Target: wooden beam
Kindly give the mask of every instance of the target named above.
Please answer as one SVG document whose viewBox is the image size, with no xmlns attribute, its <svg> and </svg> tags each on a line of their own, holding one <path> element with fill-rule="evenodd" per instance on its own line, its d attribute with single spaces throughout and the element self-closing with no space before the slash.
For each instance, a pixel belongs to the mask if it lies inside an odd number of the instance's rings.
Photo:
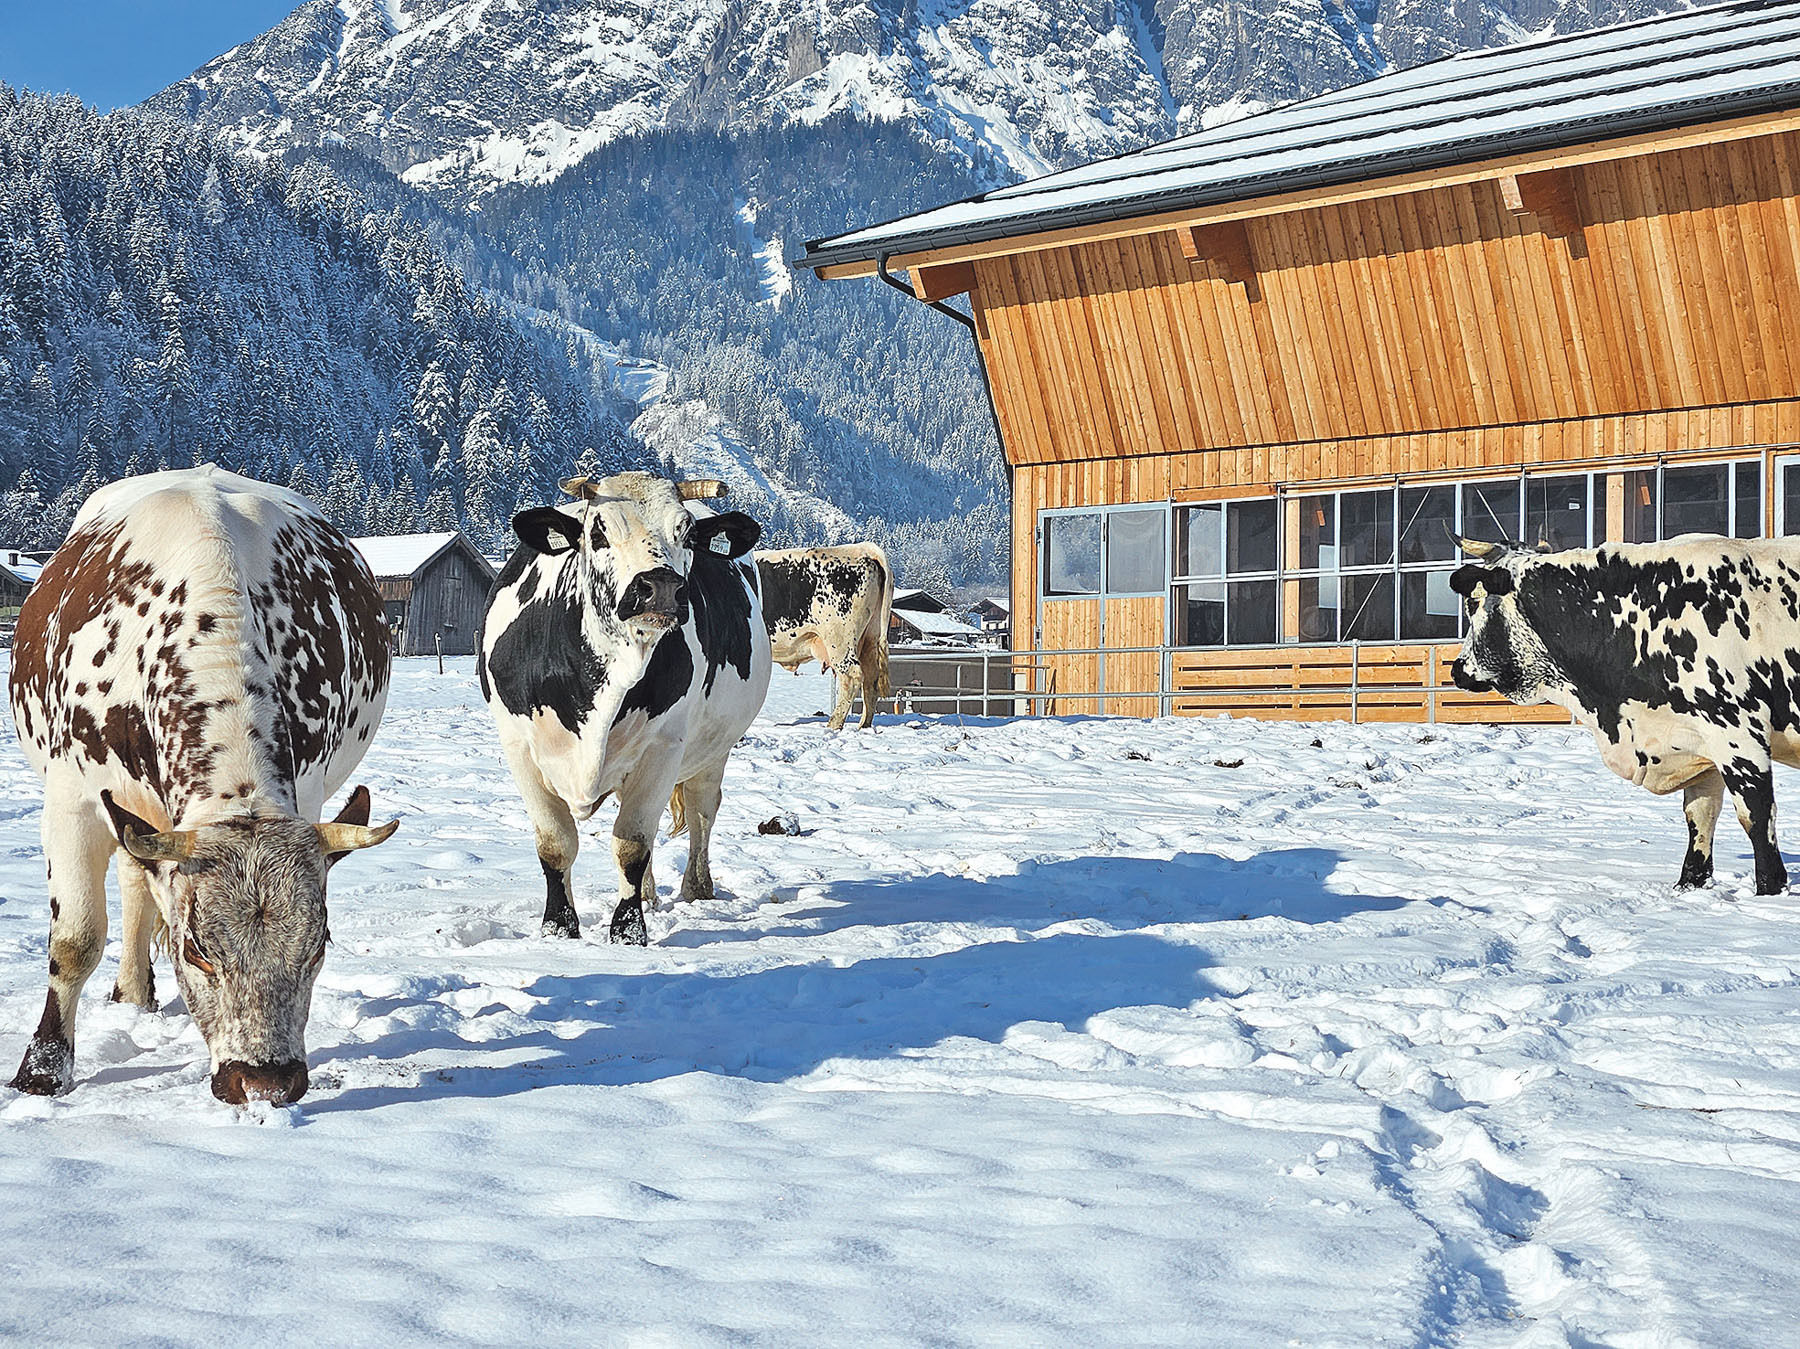
<svg viewBox="0 0 1800 1349">
<path fill-rule="evenodd" d="M 1800 130 L 1800 110 L 1775 116 L 1758 115 L 1673 130 L 1589 142 L 1524 156 L 1504 157 L 1443 168 L 1362 180 L 1354 183 L 1038 232 L 973 244 L 953 245 L 893 257 L 888 265 L 894 270 L 974 261 L 1089 242 L 1156 233 L 1185 226 L 1212 224 L 1457 186 L 1511 175 L 1519 178 L 1546 171 L 1718 143 L 1771 136 Z M 820 277 L 834 279 L 874 276 L 874 261 L 836 264 L 819 269 Z"/>
<path fill-rule="evenodd" d="M 922 301 L 935 301 L 966 293 L 974 289 L 978 283 L 973 263 L 959 263 L 933 267 L 921 266 L 910 270 L 910 280 L 915 295 Z"/>
<path fill-rule="evenodd" d="M 1176 231 L 1183 254 L 1190 263 L 1204 264 L 1214 278 L 1229 284 L 1244 285 L 1247 299 L 1253 303 L 1260 298 L 1255 262 L 1244 220 L 1235 220 L 1219 224 L 1185 227 Z"/>
</svg>

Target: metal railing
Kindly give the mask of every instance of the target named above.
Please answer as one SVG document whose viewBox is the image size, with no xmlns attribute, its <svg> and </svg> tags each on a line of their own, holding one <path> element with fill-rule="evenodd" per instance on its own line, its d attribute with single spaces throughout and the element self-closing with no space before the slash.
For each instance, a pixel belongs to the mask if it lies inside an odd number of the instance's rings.
<svg viewBox="0 0 1800 1349">
<path fill-rule="evenodd" d="M 1477 699 L 1440 678 L 1440 649 L 1454 650 L 1460 643 L 1350 643 L 1321 647 L 1280 644 L 1226 648 L 1120 647 L 1014 651 L 967 649 L 894 649 L 889 656 L 894 691 L 878 702 L 878 710 L 906 713 L 1005 716 L 1044 716 L 1064 704 L 1104 714 L 1109 703 L 1154 702 L 1160 715 L 1172 715 L 1178 704 L 1263 703 L 1273 710 L 1301 711 L 1344 704 L 1353 724 L 1376 708 L 1391 710 L 1410 698 L 1422 707 L 1426 723 L 1438 723 L 1441 698 L 1448 693 L 1463 705 L 1477 705 Z M 1205 658 L 1229 655 L 1235 663 L 1250 664 L 1258 653 L 1267 653 L 1271 667 L 1294 661 L 1297 652 L 1342 652 L 1342 663 L 1320 662 L 1316 668 L 1342 676 L 1308 683 L 1180 683 L 1178 675 L 1206 669 Z M 1156 657 L 1159 675 L 1154 688 L 1106 686 L 1107 659 Z M 1093 689 L 1058 687 L 1058 676 L 1069 661 L 1092 659 Z M 1411 681 L 1376 676 L 1415 665 L 1424 678 Z M 1402 649 L 1419 650 L 1420 657 L 1401 661 L 1373 656 Z M 921 677 L 920 669 L 938 672 L 938 679 Z"/>
</svg>

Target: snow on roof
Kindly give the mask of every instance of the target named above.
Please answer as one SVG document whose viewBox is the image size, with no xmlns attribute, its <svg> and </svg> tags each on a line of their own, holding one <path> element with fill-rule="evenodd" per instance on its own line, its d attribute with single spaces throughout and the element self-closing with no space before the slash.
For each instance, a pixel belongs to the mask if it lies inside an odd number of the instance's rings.
<svg viewBox="0 0 1800 1349">
<path fill-rule="evenodd" d="M 944 605 L 925 589 L 898 587 L 893 594 L 892 607 L 896 609 L 906 609 L 910 612 L 922 605 L 934 612 L 942 612 Z"/>
<path fill-rule="evenodd" d="M 896 615 L 905 623 L 923 635 L 938 637 L 965 637 L 976 638 L 982 635 L 980 630 L 961 621 L 939 613 L 908 609 L 903 611 L 897 610 Z"/>
<path fill-rule="evenodd" d="M 33 558 L 21 550 L 0 548 L 0 566 L 19 580 L 29 586 L 35 583 L 39 577 L 45 564 L 43 560 Z"/>
<path fill-rule="evenodd" d="M 445 532 L 357 538 L 350 540 L 367 562 L 372 573 L 379 579 L 394 579 L 411 577 L 447 547 L 458 537 L 457 532 Z"/>
<path fill-rule="evenodd" d="M 1727 3 L 1594 30 L 1457 55 L 1179 137 L 1138 151 L 1039 177 L 958 203 L 806 244 L 805 267 L 873 261 L 882 253 L 905 253 L 1311 189 L 1644 132 L 1800 107 L 1800 4 L 1792 0 L 1733 0 Z"/>
</svg>

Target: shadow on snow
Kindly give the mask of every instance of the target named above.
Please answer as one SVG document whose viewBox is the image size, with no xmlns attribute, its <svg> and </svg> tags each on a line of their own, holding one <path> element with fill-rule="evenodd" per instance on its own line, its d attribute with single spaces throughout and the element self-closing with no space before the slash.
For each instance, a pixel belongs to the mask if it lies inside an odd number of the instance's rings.
<svg viewBox="0 0 1800 1349">
<path fill-rule="evenodd" d="M 326 1052 L 314 1064 L 327 1078 L 337 1065 L 374 1060 L 398 1064 L 411 1056 L 531 1052 L 532 1062 L 502 1066 L 417 1065 L 417 1084 L 355 1086 L 305 1107 L 310 1114 L 437 1098 L 506 1096 L 549 1085 L 647 1083 L 697 1071 L 774 1082 L 806 1074 L 833 1060 L 893 1059 L 957 1036 L 995 1044 L 1022 1022 L 1058 1023 L 1077 1030 L 1098 1013 L 1143 1006 L 1185 1008 L 1217 991 L 1204 975 L 1212 960 L 1202 947 L 1176 936 L 1117 928 L 1277 917 L 1309 924 L 1338 922 L 1355 914 L 1400 908 L 1405 899 L 1336 893 L 1324 886 L 1341 855 L 1321 848 L 1263 853 L 1243 862 L 1191 853 L 1168 859 L 1097 857 L 1045 863 L 993 881 L 945 874 L 831 884 L 826 906 L 777 912 L 774 923 L 745 932 L 677 930 L 664 945 L 694 946 L 771 937 L 808 938 L 854 926 L 887 928 L 890 947 L 923 947 L 840 964 L 806 958 L 741 973 L 662 971 L 540 977 L 524 991 L 544 1001 L 527 1015 L 542 1028 L 470 1043 L 451 1024 L 420 1025 Z M 957 949 L 932 951 L 934 928 L 945 923 L 959 925 Z M 572 1037 L 557 1034 L 552 1024 L 571 1019 L 603 1023 Z M 1079 930 L 1033 933 L 1062 923 Z"/>
</svg>

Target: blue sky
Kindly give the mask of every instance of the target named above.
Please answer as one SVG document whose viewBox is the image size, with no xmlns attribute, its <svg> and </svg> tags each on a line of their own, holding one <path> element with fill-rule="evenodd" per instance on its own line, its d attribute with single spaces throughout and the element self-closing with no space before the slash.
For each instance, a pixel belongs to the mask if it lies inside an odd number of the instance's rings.
<svg viewBox="0 0 1800 1349">
<path fill-rule="evenodd" d="M 0 82 L 47 92 L 70 92 L 103 109 L 135 103 L 181 78 L 230 47 L 270 29 L 301 0 L 158 0 L 152 3 L 122 3 L 103 0 L 0 0 Z"/>
</svg>

